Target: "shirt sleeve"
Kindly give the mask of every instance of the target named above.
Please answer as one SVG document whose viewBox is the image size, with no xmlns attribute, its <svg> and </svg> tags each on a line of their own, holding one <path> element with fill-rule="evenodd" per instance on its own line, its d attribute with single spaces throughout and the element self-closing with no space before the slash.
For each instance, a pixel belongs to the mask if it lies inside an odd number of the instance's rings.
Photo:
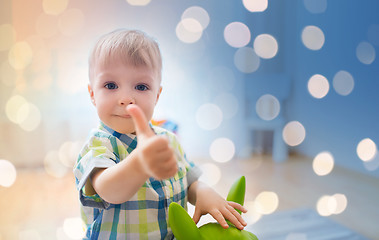
<svg viewBox="0 0 379 240">
<path fill-rule="evenodd" d="M 175 149 L 177 156 L 178 154 L 179 161 L 183 161 L 186 169 L 186 174 L 188 185 L 188 187 L 194 182 L 198 180 L 202 173 L 201 169 L 191 161 L 188 159 L 181 145 L 177 139 L 176 135 L 172 133 L 167 131 L 167 135 L 173 148 Z"/>
<path fill-rule="evenodd" d="M 86 192 L 86 185 L 91 184 L 90 177 L 92 173 L 95 169 L 103 168 L 107 168 L 114 165 L 119 161 L 113 152 L 112 147 L 110 143 L 109 138 L 105 138 L 97 136 L 91 136 L 84 147 L 79 156 L 77 163 L 74 168 L 74 173 L 76 181 L 76 187 L 79 192 L 80 200 L 83 206 L 99 208 L 105 209 L 109 207 L 110 204 L 104 200 L 96 193 L 94 194 Z"/>
<path fill-rule="evenodd" d="M 187 169 L 187 177 L 188 187 L 194 182 L 198 180 L 202 174 L 202 172 L 200 168 L 197 165 L 193 164 L 193 166 L 191 168 Z M 186 160 L 187 162 L 187 160 L 186 156 L 184 156 Z"/>
</svg>

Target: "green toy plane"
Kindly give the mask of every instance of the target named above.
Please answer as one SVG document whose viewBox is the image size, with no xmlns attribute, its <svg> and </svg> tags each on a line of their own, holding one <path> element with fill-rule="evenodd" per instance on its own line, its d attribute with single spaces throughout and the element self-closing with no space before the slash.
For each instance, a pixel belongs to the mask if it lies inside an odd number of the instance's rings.
<svg viewBox="0 0 379 240">
<path fill-rule="evenodd" d="M 228 222 L 230 228 L 224 229 L 219 223 L 209 223 L 202 226 L 198 228 L 192 219 L 182 206 L 174 202 L 169 205 L 169 223 L 171 228 L 174 235 L 177 240 L 258 240 L 258 238 L 253 234 L 245 230 L 238 230 L 235 226 Z M 244 176 L 242 176 L 233 184 L 231 188 L 227 197 L 227 200 L 236 202 L 242 205 L 244 204 L 245 191 L 246 185 L 246 181 Z M 237 210 L 240 214 L 242 213 Z"/>
</svg>

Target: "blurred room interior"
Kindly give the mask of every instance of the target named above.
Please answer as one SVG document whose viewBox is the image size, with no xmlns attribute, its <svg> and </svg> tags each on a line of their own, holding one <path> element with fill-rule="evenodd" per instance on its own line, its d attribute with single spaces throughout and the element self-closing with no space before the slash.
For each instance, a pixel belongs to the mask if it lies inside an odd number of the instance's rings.
<svg viewBox="0 0 379 240">
<path fill-rule="evenodd" d="M 323 218 L 328 219 L 368 239 L 378 239 L 379 233 L 379 157 L 377 144 L 379 144 L 379 62 L 375 54 L 379 47 L 379 2 L 374 0 L 363 1 L 351 0 L 245 0 L 229 1 L 109 0 L 3 0 L 0 11 L 0 239 L 80 239 L 83 231 L 72 169 L 80 149 L 90 129 L 97 126 L 98 119 L 87 92 L 88 75 L 87 56 L 95 40 L 101 35 L 118 28 L 141 29 L 158 40 L 163 56 L 163 91 L 153 117 L 155 124 L 175 130 L 189 158 L 198 164 L 204 172 L 202 179 L 225 197 L 234 179 L 241 175 L 246 175 L 247 185 L 245 204 L 249 211 L 244 217 L 252 231 L 260 232 L 258 223 L 266 217 L 285 211 L 311 209 Z M 316 238 L 285 225 L 280 239 L 330 239 Z M 321 235 L 324 231 L 311 223 L 309 230 Z M 201 223 L 213 220 L 205 215 Z"/>
</svg>

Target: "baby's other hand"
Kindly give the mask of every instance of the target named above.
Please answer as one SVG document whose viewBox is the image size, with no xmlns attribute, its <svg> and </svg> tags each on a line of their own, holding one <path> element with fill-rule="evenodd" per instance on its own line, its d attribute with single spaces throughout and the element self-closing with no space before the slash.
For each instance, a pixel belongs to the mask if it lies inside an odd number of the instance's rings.
<svg viewBox="0 0 379 240">
<path fill-rule="evenodd" d="M 247 224 L 239 213 L 234 209 L 237 209 L 245 213 L 247 211 L 244 207 L 237 203 L 229 201 L 227 201 L 223 198 L 211 188 L 206 186 L 199 186 L 197 191 L 196 198 L 195 212 L 193 218 L 194 222 L 197 223 L 199 222 L 201 216 L 208 213 L 213 216 L 214 219 L 225 229 L 229 227 L 225 219 L 229 220 L 233 224 L 239 229 L 242 230 Z"/>
</svg>

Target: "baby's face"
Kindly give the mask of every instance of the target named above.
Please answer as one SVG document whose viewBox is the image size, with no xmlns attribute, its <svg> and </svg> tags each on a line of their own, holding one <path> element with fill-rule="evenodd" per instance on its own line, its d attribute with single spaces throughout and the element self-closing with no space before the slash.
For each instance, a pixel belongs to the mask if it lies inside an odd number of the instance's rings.
<svg viewBox="0 0 379 240">
<path fill-rule="evenodd" d="M 160 82 L 156 73 L 150 68 L 143 66 L 136 67 L 132 65 L 123 63 L 119 61 L 115 61 L 107 66 L 95 66 L 93 77 L 89 86 L 89 92 L 93 103 L 97 110 L 98 115 L 101 121 L 106 125 L 116 131 L 125 134 L 135 132 L 133 120 L 125 108 L 130 104 L 136 104 L 141 108 L 145 115 L 147 120 L 151 120 L 155 106 L 158 100 L 161 91 Z"/>
</svg>

